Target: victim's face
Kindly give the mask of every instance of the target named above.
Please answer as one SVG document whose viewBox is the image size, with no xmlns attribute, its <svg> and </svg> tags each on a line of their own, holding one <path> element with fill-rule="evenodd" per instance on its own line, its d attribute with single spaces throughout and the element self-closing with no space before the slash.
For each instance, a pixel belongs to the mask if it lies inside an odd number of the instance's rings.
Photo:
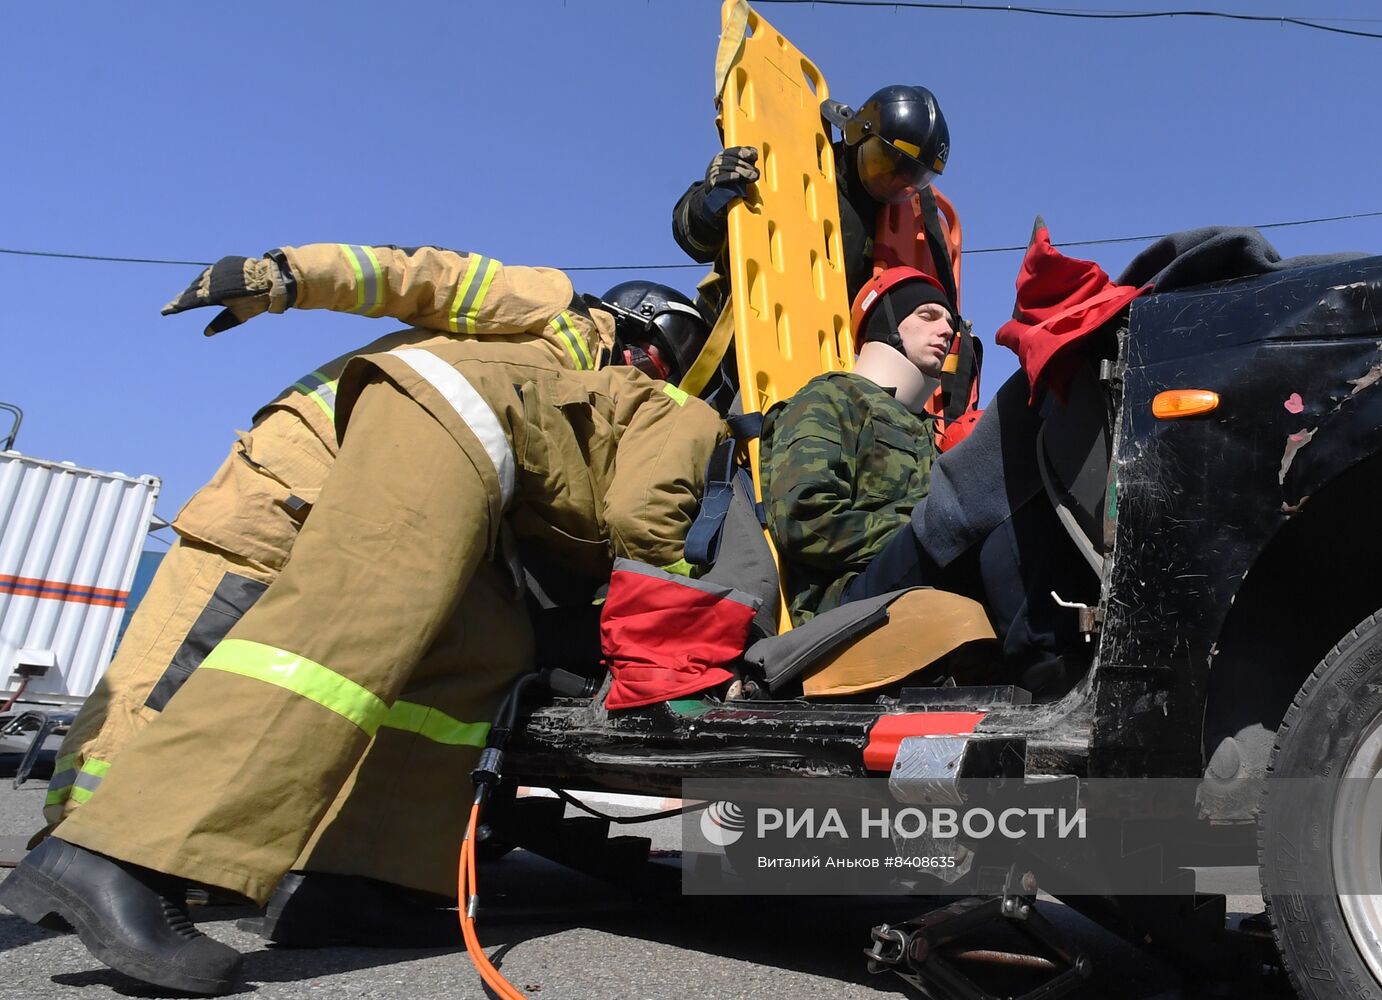
<svg viewBox="0 0 1382 1000">
<path fill-rule="evenodd" d="M 953 331 L 949 311 L 940 303 L 923 303 L 901 320 L 897 329 L 907 358 L 925 375 L 938 378 L 950 347 Z"/>
</svg>

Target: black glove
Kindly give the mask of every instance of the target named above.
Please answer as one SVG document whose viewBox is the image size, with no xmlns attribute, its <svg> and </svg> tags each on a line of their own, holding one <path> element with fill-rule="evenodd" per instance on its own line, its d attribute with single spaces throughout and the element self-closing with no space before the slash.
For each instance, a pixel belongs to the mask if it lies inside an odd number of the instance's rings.
<svg viewBox="0 0 1382 1000">
<path fill-rule="evenodd" d="M 202 271 L 187 289 L 160 310 L 163 315 L 172 315 L 196 308 L 215 305 L 226 306 L 205 328 L 204 335 L 210 336 L 238 325 L 258 314 L 269 311 L 277 293 L 280 303 L 283 298 L 286 278 L 277 261 L 269 257 L 255 258 L 227 256 Z M 281 311 L 288 303 L 281 303 L 276 311 Z"/>
<path fill-rule="evenodd" d="M 747 146 L 727 147 L 712 159 L 706 173 L 703 191 L 705 209 L 713 216 L 724 215 L 733 199 L 746 197 L 747 185 L 759 179 L 760 173 L 755 164 L 759 155 L 756 148 Z"/>
</svg>

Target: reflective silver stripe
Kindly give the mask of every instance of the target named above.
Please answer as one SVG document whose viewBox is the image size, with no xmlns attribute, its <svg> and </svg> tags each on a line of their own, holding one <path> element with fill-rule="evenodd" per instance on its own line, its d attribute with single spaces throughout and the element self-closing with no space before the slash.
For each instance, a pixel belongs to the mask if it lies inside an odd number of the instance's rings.
<svg viewBox="0 0 1382 1000">
<path fill-rule="evenodd" d="M 327 378 L 325 374 L 319 371 L 315 371 L 294 383 L 293 388 L 297 389 L 306 395 L 313 397 L 313 401 L 324 411 L 329 418 L 334 419 L 336 399 L 335 390 L 337 386 L 337 380 Z"/>
<path fill-rule="evenodd" d="M 68 787 L 75 783 L 79 772 L 74 768 L 71 768 L 59 774 L 54 775 L 51 779 L 48 786 L 48 791 L 51 793 Z"/>
<path fill-rule="evenodd" d="M 501 265 L 498 261 L 480 254 L 472 253 L 457 299 L 453 306 L 452 313 L 453 328 L 458 332 L 474 333 L 476 315 L 481 306 L 496 272 Z"/>
<path fill-rule="evenodd" d="M 515 480 L 515 458 L 507 437 L 492 408 L 459 371 L 425 350 L 410 348 L 391 352 L 406 363 L 441 394 L 479 441 L 492 462 L 500 484 L 502 506 L 507 506 L 513 496 Z"/>
<path fill-rule="evenodd" d="M 567 311 L 563 310 L 550 322 L 559 335 L 566 339 L 568 353 L 572 356 L 578 370 L 592 370 L 594 366 L 588 351 L 580 334 Z"/>
<path fill-rule="evenodd" d="M 76 788 L 94 792 L 103 780 L 103 776 L 89 773 L 82 771 L 76 778 L 74 783 Z"/>
<path fill-rule="evenodd" d="M 354 245 L 341 245 L 351 259 L 359 284 L 357 288 L 357 301 L 353 311 L 369 313 L 379 306 L 379 265 L 371 250 L 367 247 Z"/>
</svg>

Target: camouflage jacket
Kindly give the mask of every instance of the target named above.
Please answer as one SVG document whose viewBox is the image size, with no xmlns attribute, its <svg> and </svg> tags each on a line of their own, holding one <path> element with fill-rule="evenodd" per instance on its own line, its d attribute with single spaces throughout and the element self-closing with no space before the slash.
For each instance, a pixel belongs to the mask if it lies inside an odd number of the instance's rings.
<svg viewBox="0 0 1382 1000">
<path fill-rule="evenodd" d="M 927 493 L 935 449 L 931 418 L 913 415 L 886 390 L 861 376 L 840 372 L 819 376 L 767 413 L 760 444 L 762 490 L 769 528 L 782 562 L 792 619 L 798 624 L 837 605 L 844 588 L 909 520 L 914 503 Z"/>
</svg>

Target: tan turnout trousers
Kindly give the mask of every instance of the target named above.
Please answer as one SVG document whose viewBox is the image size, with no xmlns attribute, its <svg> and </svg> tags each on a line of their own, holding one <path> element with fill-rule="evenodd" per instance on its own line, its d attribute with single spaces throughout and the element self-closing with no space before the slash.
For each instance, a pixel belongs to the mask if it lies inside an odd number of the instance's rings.
<svg viewBox="0 0 1382 1000">
<path fill-rule="evenodd" d="M 165 557 L 108 670 L 78 714 L 59 751 L 43 812 L 50 829 L 93 796 L 117 753 L 163 709 L 193 670 L 279 573 L 336 456 L 335 395 L 339 377 L 350 357 L 453 340 L 486 344 L 496 358 L 509 358 L 515 345 L 526 345 L 519 357 L 535 351 L 553 367 L 592 368 L 612 340 L 610 323 L 568 308 L 575 297 L 569 277 L 557 269 L 505 265 L 484 255 L 428 247 L 406 248 L 341 244 L 311 244 L 283 249 L 296 288 L 295 308 L 330 310 L 401 319 L 422 328 L 390 334 L 307 373 L 257 413 L 252 431 L 242 434 L 210 482 L 189 500 L 172 524 L 180 537 Z"/>
<path fill-rule="evenodd" d="M 326 443 L 292 408 L 275 407 L 265 411 L 250 433 L 242 433 L 211 481 L 195 494 L 172 524 L 180 536 L 164 558 L 111 663 L 63 739 L 43 810 L 50 827 L 87 801 L 98 788 L 114 757 L 161 711 L 204 657 L 259 597 L 285 564 L 300 525 L 291 497 L 314 500 L 334 459 L 335 442 Z"/>
<path fill-rule="evenodd" d="M 312 840 L 304 867 L 363 875 L 441 894 L 452 891 L 459 838 L 470 797 L 468 775 L 501 694 L 516 675 L 531 666 L 531 637 L 514 584 L 497 568 L 503 519 L 580 572 L 607 572 L 613 552 L 663 565 L 677 561 L 700 494 L 702 469 L 724 428 L 709 407 L 628 370 L 558 375 L 541 366 L 475 361 L 463 344 L 359 358 L 341 381 L 342 418 L 349 420 L 339 457 L 282 573 L 185 683 L 177 697 L 109 769 L 99 794 L 65 821 L 58 835 L 88 849 L 263 900 Z"/>
</svg>

